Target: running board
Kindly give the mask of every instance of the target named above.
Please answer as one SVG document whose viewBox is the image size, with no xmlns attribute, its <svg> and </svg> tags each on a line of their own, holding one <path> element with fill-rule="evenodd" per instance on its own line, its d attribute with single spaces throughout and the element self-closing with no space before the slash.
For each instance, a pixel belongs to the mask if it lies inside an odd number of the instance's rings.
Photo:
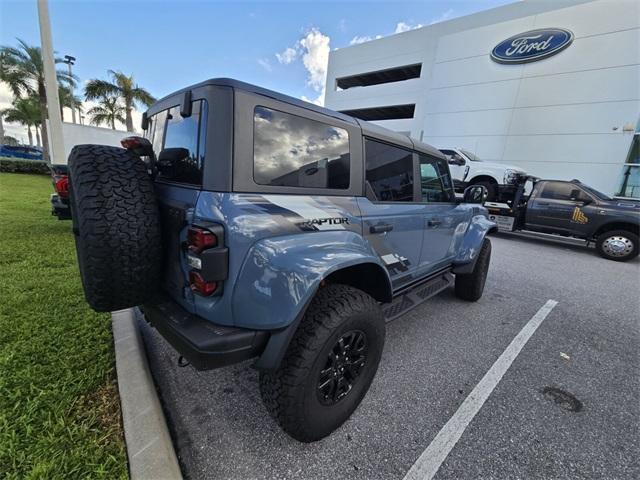
<svg viewBox="0 0 640 480">
<path fill-rule="evenodd" d="M 445 272 L 434 277 L 406 291 L 397 297 L 390 303 L 383 306 L 383 313 L 387 322 L 394 320 L 425 301 L 434 296 L 453 284 L 454 280 L 454 276 L 450 272 Z"/>
</svg>

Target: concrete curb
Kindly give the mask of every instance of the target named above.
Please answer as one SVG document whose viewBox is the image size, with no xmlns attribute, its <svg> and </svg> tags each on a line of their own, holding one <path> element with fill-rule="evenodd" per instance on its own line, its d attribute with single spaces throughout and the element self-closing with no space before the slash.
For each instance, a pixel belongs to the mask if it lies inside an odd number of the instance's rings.
<svg viewBox="0 0 640 480">
<path fill-rule="evenodd" d="M 149 368 L 141 336 L 136 321 L 136 316 L 133 309 L 112 312 L 112 320 L 118 382 L 126 444 L 129 462 L 130 479 L 134 480 L 153 479 L 172 479 L 181 480 L 182 476 L 162 409 Z"/>
</svg>

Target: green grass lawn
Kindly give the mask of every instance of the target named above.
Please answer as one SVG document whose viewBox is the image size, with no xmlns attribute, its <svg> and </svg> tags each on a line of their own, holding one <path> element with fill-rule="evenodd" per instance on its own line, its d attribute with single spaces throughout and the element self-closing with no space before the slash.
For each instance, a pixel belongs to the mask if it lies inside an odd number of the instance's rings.
<svg viewBox="0 0 640 480">
<path fill-rule="evenodd" d="M 48 197 L 52 190 L 50 179 L 44 176 L 0 173 L 0 478 L 127 478 L 127 467 L 116 384 L 110 315 L 94 313 L 85 303 L 78 272 L 70 221 L 59 221 L 51 215 Z"/>
</svg>

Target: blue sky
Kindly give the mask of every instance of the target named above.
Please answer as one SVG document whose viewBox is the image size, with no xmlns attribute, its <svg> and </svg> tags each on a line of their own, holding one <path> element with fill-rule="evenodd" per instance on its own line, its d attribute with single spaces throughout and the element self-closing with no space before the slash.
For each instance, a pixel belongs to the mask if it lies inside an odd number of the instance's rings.
<svg viewBox="0 0 640 480">
<path fill-rule="evenodd" d="M 90 78 L 105 78 L 108 68 L 134 74 L 139 84 L 158 97 L 189 84 L 217 76 L 233 77 L 295 96 L 316 100 L 321 96 L 327 51 L 348 46 L 352 41 L 389 35 L 395 31 L 444 20 L 505 4 L 508 0 L 427 1 L 421 2 L 306 2 L 285 2 L 143 1 L 88 0 L 84 1 L 50 0 L 54 47 L 60 55 L 69 54 L 78 58 L 74 71 L 82 82 Z M 16 36 L 32 44 L 39 44 L 36 0 L 0 0 L 0 45 L 14 45 Z"/>
</svg>

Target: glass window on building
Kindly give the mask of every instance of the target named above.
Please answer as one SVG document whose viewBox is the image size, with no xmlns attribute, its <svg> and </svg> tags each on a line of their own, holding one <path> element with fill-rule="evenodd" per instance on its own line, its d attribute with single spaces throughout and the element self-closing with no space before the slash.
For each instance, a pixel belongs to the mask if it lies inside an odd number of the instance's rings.
<svg viewBox="0 0 640 480">
<path fill-rule="evenodd" d="M 640 198 L 640 121 L 633 139 L 629 154 L 623 169 L 620 182 L 620 188 L 618 192 L 617 191 L 615 196 L 629 198 Z"/>
</svg>

